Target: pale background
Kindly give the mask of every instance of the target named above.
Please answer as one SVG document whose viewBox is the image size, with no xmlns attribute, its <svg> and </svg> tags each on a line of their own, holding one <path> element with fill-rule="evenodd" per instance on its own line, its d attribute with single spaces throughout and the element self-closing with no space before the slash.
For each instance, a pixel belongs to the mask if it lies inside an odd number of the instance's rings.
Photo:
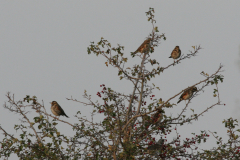
<svg viewBox="0 0 240 160">
<path fill-rule="evenodd" d="M 15 99 L 19 100 L 27 95 L 36 96 L 44 102 L 50 114 L 50 101 L 57 100 L 70 118 L 60 117 L 72 123 L 78 122 L 73 116 L 79 110 L 85 115 L 89 115 L 91 108 L 65 100 L 71 96 L 83 101 L 82 95 L 85 89 L 92 95 L 93 99 L 97 100 L 96 94 L 100 89 L 99 85 L 104 84 L 114 89 L 127 94 L 133 89 L 130 83 L 124 80 L 120 81 L 117 75 L 117 69 L 105 67 L 105 58 L 87 54 L 87 48 L 92 40 L 96 42 L 102 37 L 108 39 L 114 47 L 118 44 L 125 46 L 125 54 L 130 59 L 128 66 L 132 66 L 134 62 L 139 62 L 138 58 L 132 62 L 130 52 L 135 51 L 151 30 L 151 25 L 147 20 L 145 13 L 152 6 L 155 10 L 155 16 L 160 33 L 166 33 L 167 40 L 161 43 L 152 56 L 160 61 L 161 66 L 165 66 L 172 62 L 168 57 L 175 46 L 179 45 L 183 53 L 187 54 L 193 45 L 200 45 L 205 49 L 200 50 L 198 56 L 184 61 L 180 64 L 165 71 L 161 76 L 152 81 L 160 87 L 161 91 L 154 93 L 165 100 L 185 88 L 203 79 L 199 72 L 204 71 L 211 75 L 219 66 L 221 62 L 224 66 L 224 83 L 218 85 L 222 101 L 227 106 L 218 106 L 208 112 L 196 122 L 178 130 L 184 138 L 194 132 L 198 133 L 202 130 L 216 131 L 226 139 L 226 132 L 222 120 L 231 117 L 240 119 L 240 106 L 239 102 L 240 80 L 239 76 L 240 70 L 240 1 L 130 1 L 49 1 L 45 0 L 39 1 L 2 1 L 0 3 L 0 102 L 2 106 L 7 100 L 5 94 L 9 91 L 15 94 Z M 210 86 L 199 96 L 192 100 L 191 107 L 198 113 L 218 100 L 212 96 L 214 86 Z M 14 124 L 19 123 L 19 116 L 1 108 L 0 113 L 1 126 L 11 133 L 16 133 L 13 129 Z M 183 101 L 177 106 L 167 111 L 175 116 L 185 106 Z M 61 132 L 71 136 L 71 127 L 61 124 Z M 215 145 L 212 135 L 207 148 Z M 177 98 L 171 102 L 177 103 Z M 37 114 L 32 112 L 33 117 Z"/>
</svg>

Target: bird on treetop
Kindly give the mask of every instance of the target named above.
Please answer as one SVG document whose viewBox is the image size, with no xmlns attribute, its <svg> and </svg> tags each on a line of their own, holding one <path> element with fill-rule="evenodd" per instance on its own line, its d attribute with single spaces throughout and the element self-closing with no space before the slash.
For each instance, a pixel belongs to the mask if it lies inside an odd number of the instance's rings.
<svg viewBox="0 0 240 160">
<path fill-rule="evenodd" d="M 138 48 L 135 52 L 132 53 L 135 54 L 139 52 L 142 53 L 148 53 L 150 49 L 150 46 L 151 38 L 147 38 Z"/>
<path fill-rule="evenodd" d="M 66 116 L 68 118 L 69 118 L 65 113 L 63 109 L 61 107 L 56 101 L 49 102 L 51 103 L 51 109 L 52 113 L 56 116 L 61 116 L 59 115 Z"/>
</svg>

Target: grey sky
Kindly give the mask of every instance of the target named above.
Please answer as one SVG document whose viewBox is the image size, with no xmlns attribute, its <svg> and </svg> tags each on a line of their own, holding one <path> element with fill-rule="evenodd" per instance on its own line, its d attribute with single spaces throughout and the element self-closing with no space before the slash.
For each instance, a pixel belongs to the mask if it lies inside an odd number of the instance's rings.
<svg viewBox="0 0 240 160">
<path fill-rule="evenodd" d="M 116 68 L 106 67 L 104 58 L 86 54 L 90 41 L 97 41 L 102 37 L 108 39 L 114 47 L 118 44 L 125 46 L 125 53 L 130 60 L 128 66 L 132 66 L 134 61 L 139 63 L 139 59 L 131 60 L 130 53 L 140 45 L 151 30 L 151 25 L 147 20 L 145 13 L 152 6 L 155 10 L 155 16 L 160 33 L 166 33 L 167 40 L 163 41 L 152 56 L 160 60 L 161 66 L 165 66 L 172 62 L 168 57 L 175 46 L 179 45 L 183 54 L 187 54 L 193 45 L 200 45 L 205 49 L 200 50 L 198 56 L 184 61 L 180 64 L 165 71 L 161 76 L 152 81 L 161 88 L 161 92 L 156 92 L 156 96 L 166 99 L 185 88 L 203 79 L 199 72 L 204 71 L 211 75 L 218 67 L 221 62 L 224 66 L 224 83 L 218 85 L 222 100 L 227 106 L 218 106 L 208 112 L 193 125 L 189 125 L 180 131 L 185 135 L 202 130 L 218 131 L 222 137 L 226 133 L 221 121 L 231 116 L 240 120 L 240 111 L 238 102 L 240 87 L 239 68 L 238 64 L 240 57 L 239 49 L 240 41 L 240 1 L 130 1 L 49 1 L 44 0 L 40 1 L 0 1 L 0 90 L 0 100 L 2 104 L 7 100 L 5 94 L 9 91 L 15 94 L 17 100 L 27 95 L 36 95 L 39 100 L 43 100 L 50 114 L 50 101 L 57 100 L 70 118 L 68 120 L 73 123 L 78 121 L 72 116 L 79 110 L 86 115 L 90 112 L 90 108 L 66 100 L 67 97 L 73 97 L 84 101 L 82 95 L 85 89 L 97 100 L 96 94 L 100 89 L 99 85 L 104 83 L 108 86 L 125 93 L 130 93 L 131 85 L 126 80 L 119 81 Z M 212 95 L 214 87 L 210 86 L 204 93 L 192 100 L 191 106 L 197 114 L 217 100 Z M 19 117 L 1 108 L 0 117 L 1 126 L 9 132 L 13 132 L 13 127 L 18 121 Z M 174 115 L 179 112 L 184 105 L 184 101 L 168 111 Z M 62 132 L 68 134 L 70 127 L 64 125 Z M 177 99 L 171 101 L 176 103 Z"/>
</svg>

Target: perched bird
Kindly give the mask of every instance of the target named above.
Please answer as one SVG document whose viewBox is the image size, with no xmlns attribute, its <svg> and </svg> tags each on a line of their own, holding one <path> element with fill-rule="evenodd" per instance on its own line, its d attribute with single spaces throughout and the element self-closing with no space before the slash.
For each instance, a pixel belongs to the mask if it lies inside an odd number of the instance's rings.
<svg viewBox="0 0 240 160">
<path fill-rule="evenodd" d="M 152 125 L 156 124 L 161 121 L 163 117 L 162 113 L 164 113 L 164 111 L 160 109 L 158 109 L 156 113 L 151 116 L 152 118 Z"/>
<path fill-rule="evenodd" d="M 60 116 L 61 115 L 65 116 L 69 118 L 65 113 L 63 109 L 61 107 L 56 101 L 52 101 L 51 104 L 51 109 L 52 113 L 56 116 Z"/>
<path fill-rule="evenodd" d="M 148 147 L 146 148 L 149 150 L 161 150 L 163 148 L 164 140 L 165 139 L 159 139 L 159 141 L 155 144 Z"/>
<path fill-rule="evenodd" d="M 149 38 L 145 40 L 139 47 L 135 52 L 132 53 L 135 54 L 139 52 L 142 53 L 148 53 L 150 48 L 150 46 L 151 38 Z"/>
<path fill-rule="evenodd" d="M 173 58 L 174 59 L 174 63 L 176 58 L 177 60 L 181 55 L 181 51 L 179 47 L 180 46 L 176 46 L 172 52 L 170 57 L 168 58 Z"/>
<path fill-rule="evenodd" d="M 176 103 L 180 103 L 182 100 L 186 100 L 191 98 L 193 94 L 193 93 L 197 91 L 197 87 L 192 87 L 190 88 L 183 92 L 183 93 L 180 97 L 178 102 Z"/>
</svg>

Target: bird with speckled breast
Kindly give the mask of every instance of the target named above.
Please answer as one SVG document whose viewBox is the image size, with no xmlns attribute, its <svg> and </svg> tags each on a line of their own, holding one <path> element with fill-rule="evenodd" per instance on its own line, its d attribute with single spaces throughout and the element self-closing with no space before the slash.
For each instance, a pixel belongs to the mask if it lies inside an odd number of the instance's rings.
<svg viewBox="0 0 240 160">
<path fill-rule="evenodd" d="M 181 55 L 181 51 L 179 47 L 180 46 L 176 46 L 172 52 L 170 57 L 168 58 L 173 58 L 174 59 L 174 63 L 176 58 L 177 60 Z"/>
<path fill-rule="evenodd" d="M 139 52 L 142 53 L 148 53 L 150 49 L 150 46 L 151 38 L 147 38 L 138 48 L 135 52 L 132 53 L 135 54 Z"/>
</svg>

